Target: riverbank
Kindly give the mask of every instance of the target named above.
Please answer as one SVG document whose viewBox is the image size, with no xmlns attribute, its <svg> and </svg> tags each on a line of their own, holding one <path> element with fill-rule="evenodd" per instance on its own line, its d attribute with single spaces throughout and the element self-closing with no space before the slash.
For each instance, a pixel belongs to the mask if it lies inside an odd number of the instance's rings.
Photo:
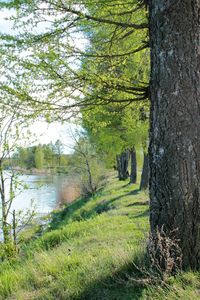
<svg viewBox="0 0 200 300">
<path fill-rule="evenodd" d="M 21 174 L 26 175 L 51 175 L 60 174 L 60 172 L 57 172 L 55 168 L 50 168 L 40 169 L 34 168 L 28 169 L 20 167 L 13 167 L 13 170 Z M 61 173 L 64 174 L 68 174 L 67 172 L 65 173 Z"/>
<path fill-rule="evenodd" d="M 48 229 L 39 237 L 25 243 L 18 258 L 10 264 L 4 262 L 0 267 L 0 299 L 29 300 L 33 299 L 42 300 L 53 299 L 68 300 L 122 300 L 145 299 L 199 299 L 199 275 L 189 272 L 175 278 L 170 278 L 168 283 L 164 287 L 160 284 L 154 285 L 145 283 L 142 279 L 146 278 L 145 268 L 148 269 L 144 257 L 149 229 L 148 220 L 149 213 L 148 202 L 148 195 L 139 191 L 138 185 L 130 185 L 126 182 L 119 182 L 113 175 L 109 180 L 107 187 L 100 193 L 88 199 L 79 199 L 69 204 L 59 211 L 53 213 Z"/>
</svg>

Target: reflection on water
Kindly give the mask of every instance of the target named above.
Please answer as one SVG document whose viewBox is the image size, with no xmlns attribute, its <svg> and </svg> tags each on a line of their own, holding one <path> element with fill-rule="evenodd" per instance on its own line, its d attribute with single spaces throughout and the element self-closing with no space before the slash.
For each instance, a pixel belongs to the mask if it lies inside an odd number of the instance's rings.
<svg viewBox="0 0 200 300">
<path fill-rule="evenodd" d="M 58 197 L 59 191 L 63 181 L 63 176 L 57 175 L 20 175 L 19 180 L 27 185 L 29 189 L 25 189 L 17 195 L 12 204 L 11 211 L 15 209 L 16 211 L 30 209 L 32 200 L 36 209 L 36 213 L 39 215 L 48 213 L 55 209 L 58 204 Z"/>
</svg>

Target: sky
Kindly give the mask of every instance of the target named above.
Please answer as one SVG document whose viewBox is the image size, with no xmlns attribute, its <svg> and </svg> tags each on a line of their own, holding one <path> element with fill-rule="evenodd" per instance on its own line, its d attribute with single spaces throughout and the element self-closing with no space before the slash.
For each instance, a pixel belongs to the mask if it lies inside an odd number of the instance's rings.
<svg viewBox="0 0 200 300">
<path fill-rule="evenodd" d="M 55 143 L 55 141 L 59 139 L 63 143 L 64 147 L 64 153 L 71 153 L 73 148 L 74 140 L 72 136 L 77 129 L 78 127 L 75 125 L 70 123 L 66 123 L 62 124 L 58 122 L 56 122 L 49 124 L 44 121 L 36 121 L 31 127 L 30 125 L 30 130 L 34 135 L 34 142 L 30 141 L 30 145 L 33 144 L 46 144 L 51 142 Z M 12 34 L 15 32 L 12 28 L 12 22 L 9 20 L 5 20 L 11 16 L 12 12 L 9 11 L 4 9 L 0 11 L 0 31 L 1 33 Z"/>
</svg>

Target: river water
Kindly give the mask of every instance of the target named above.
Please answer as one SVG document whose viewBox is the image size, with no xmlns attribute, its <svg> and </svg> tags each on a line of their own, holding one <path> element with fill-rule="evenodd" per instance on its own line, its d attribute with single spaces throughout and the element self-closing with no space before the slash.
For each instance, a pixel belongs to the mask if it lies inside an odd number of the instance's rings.
<svg viewBox="0 0 200 300">
<path fill-rule="evenodd" d="M 27 185 L 26 189 L 21 188 L 20 190 L 19 187 L 17 192 L 12 204 L 10 211 L 12 213 L 15 209 L 17 216 L 20 210 L 23 216 L 27 210 L 35 208 L 34 209 L 37 217 L 44 216 L 52 211 L 59 206 L 62 200 L 62 191 L 66 188 L 67 184 L 71 180 L 64 175 L 18 175 L 18 181 Z M 12 214 L 8 214 L 8 222 L 12 223 Z M 0 230 L 0 243 L 3 238 L 1 227 Z M 9 185 L 7 180 L 6 189 L 8 195 L 9 189 Z M 1 200 L 0 203 L 0 220 L 2 215 L 1 208 Z"/>
<path fill-rule="evenodd" d="M 63 184 L 66 179 L 63 175 L 20 175 L 18 179 L 21 182 L 27 185 L 26 189 L 21 188 L 21 191 L 18 191 L 11 207 L 11 211 L 15 210 L 18 211 L 22 210 L 24 211 L 31 208 L 32 202 L 35 209 L 36 215 L 44 215 L 50 212 L 56 208 L 59 204 L 59 194 Z M 9 186 L 7 186 L 8 191 Z"/>
</svg>

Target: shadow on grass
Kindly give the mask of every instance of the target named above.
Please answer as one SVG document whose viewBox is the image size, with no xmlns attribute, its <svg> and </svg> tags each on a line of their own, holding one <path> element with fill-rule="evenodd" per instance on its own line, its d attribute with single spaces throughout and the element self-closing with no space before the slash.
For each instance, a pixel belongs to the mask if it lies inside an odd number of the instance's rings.
<svg viewBox="0 0 200 300">
<path fill-rule="evenodd" d="M 149 205 L 149 200 L 145 200 L 147 201 L 141 201 L 132 203 L 127 205 L 126 207 L 138 206 L 143 205 L 141 206 L 145 205 Z"/>
<path fill-rule="evenodd" d="M 57 212 L 52 213 L 52 219 L 49 225 L 49 230 L 52 230 L 60 228 L 62 226 L 67 224 L 70 220 L 77 221 L 86 220 L 91 218 L 102 213 L 110 210 L 114 208 L 115 207 L 111 204 L 122 197 L 120 196 L 121 197 L 117 197 L 110 200 L 103 200 L 90 210 L 84 210 L 84 206 L 87 202 L 91 201 L 95 201 L 94 200 L 93 198 L 86 198 L 77 200 L 67 206 L 62 210 Z M 80 209 L 80 214 L 76 216 L 76 212 Z"/>
<path fill-rule="evenodd" d="M 95 205 L 92 209 L 88 210 L 84 210 L 84 207 L 86 203 L 95 201 L 95 198 L 100 196 L 102 194 L 97 193 L 94 197 L 82 198 L 77 200 L 69 204 L 63 209 L 61 211 L 55 212 L 52 215 L 52 219 L 49 225 L 49 230 L 52 230 L 57 229 L 67 224 L 70 220 L 77 221 L 86 220 L 91 218 L 95 216 L 116 208 L 116 202 L 124 197 L 132 195 L 136 195 L 141 191 L 138 189 L 132 191 L 112 198 L 108 200 L 104 199 L 100 202 Z M 131 204 L 128 206 L 135 205 L 144 205 L 144 203 L 142 202 L 138 202 L 135 204 Z M 76 212 L 80 209 L 80 214 L 76 216 Z"/>
<path fill-rule="evenodd" d="M 150 213 L 150 210 L 148 209 L 143 212 L 139 214 L 135 215 L 132 216 L 132 218 L 136 219 L 137 218 L 148 217 Z"/>
<path fill-rule="evenodd" d="M 129 192 L 128 194 L 131 195 L 136 195 L 140 193 L 141 192 L 140 189 L 136 189 L 134 190 Z"/>
<path fill-rule="evenodd" d="M 64 208 L 61 210 L 57 212 L 53 212 L 52 215 L 52 219 L 49 225 L 50 225 L 49 228 L 51 230 L 57 229 L 63 225 L 63 222 L 61 221 L 65 221 L 65 223 L 70 219 L 72 214 L 76 211 L 82 208 L 88 201 L 93 200 L 91 197 L 82 198 L 77 200 L 69 204 Z"/>
<path fill-rule="evenodd" d="M 119 270 L 113 272 L 111 276 L 108 276 L 95 281 L 88 285 L 85 289 L 79 296 L 72 298 L 74 300 L 132 300 L 141 299 L 142 295 L 144 294 L 145 286 L 140 284 L 136 284 L 132 279 L 140 281 L 138 280 L 144 279 L 144 274 L 142 270 L 144 266 L 148 268 L 149 262 L 146 254 L 140 258 L 139 263 L 137 258 L 133 261 L 134 263 L 130 262 L 125 265 Z"/>
</svg>

